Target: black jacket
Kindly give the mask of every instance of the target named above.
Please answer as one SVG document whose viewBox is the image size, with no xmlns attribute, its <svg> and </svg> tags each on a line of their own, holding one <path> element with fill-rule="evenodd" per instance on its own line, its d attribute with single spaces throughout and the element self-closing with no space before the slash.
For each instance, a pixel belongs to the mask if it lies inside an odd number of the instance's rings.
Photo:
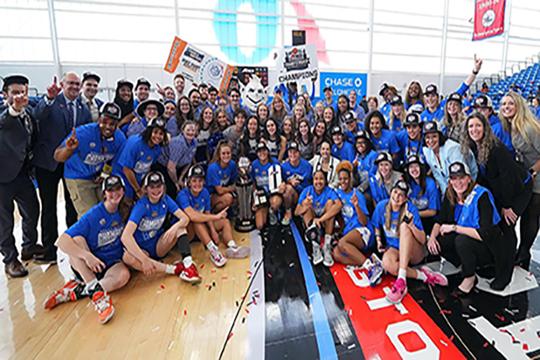
<svg viewBox="0 0 540 360">
<path fill-rule="evenodd" d="M 502 143 L 497 142 L 496 146 L 491 150 L 487 162 L 482 170 L 479 163 L 479 183 L 485 186 L 493 193 L 497 207 L 507 208 L 511 208 L 515 209 L 522 194 L 526 189 L 525 182 L 529 176 L 528 172 L 524 167 L 517 163 L 507 148 Z"/>
<path fill-rule="evenodd" d="M 28 134 L 26 129 L 20 116 L 14 117 L 9 112 L 9 108 L 6 108 L 0 115 L 0 163 L 2 168 L 0 172 L 0 183 L 8 183 L 15 179 L 24 166 L 29 166 L 30 162 L 27 157 L 29 150 L 36 141 L 38 128 L 35 120 L 26 109 L 25 111 L 31 119 L 33 129 L 30 147 L 28 145 Z"/>
</svg>

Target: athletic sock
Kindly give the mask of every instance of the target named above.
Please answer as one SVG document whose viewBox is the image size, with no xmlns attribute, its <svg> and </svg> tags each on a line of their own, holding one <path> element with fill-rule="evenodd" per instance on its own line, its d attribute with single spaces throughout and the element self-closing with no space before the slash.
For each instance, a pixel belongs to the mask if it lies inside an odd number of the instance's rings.
<svg viewBox="0 0 540 360">
<path fill-rule="evenodd" d="M 166 272 L 168 274 L 174 275 L 175 273 L 175 266 L 170 264 L 166 265 L 165 273 Z"/>
<path fill-rule="evenodd" d="M 417 279 L 423 281 L 425 281 L 427 278 L 426 274 L 424 272 L 417 270 L 416 271 L 417 275 L 416 276 Z"/>
<path fill-rule="evenodd" d="M 227 242 L 227 247 L 232 248 L 238 247 L 237 246 L 237 245 L 235 241 L 233 240 L 231 240 Z"/>
<path fill-rule="evenodd" d="M 406 280 L 407 270 L 405 269 L 400 268 L 398 272 L 398 279 L 402 278 L 405 282 Z"/>
<path fill-rule="evenodd" d="M 87 293 L 91 298 L 95 292 L 100 291 L 104 291 L 104 290 L 101 285 L 97 279 L 94 279 L 86 285 L 85 290 L 86 294 Z"/>
<path fill-rule="evenodd" d="M 325 234 L 324 237 L 324 242 L 323 246 L 329 246 L 331 245 L 332 237 L 330 234 Z"/>
<path fill-rule="evenodd" d="M 188 256 L 183 258 L 183 263 L 186 268 L 189 268 L 192 264 L 193 263 L 192 258 L 191 256 Z"/>
</svg>

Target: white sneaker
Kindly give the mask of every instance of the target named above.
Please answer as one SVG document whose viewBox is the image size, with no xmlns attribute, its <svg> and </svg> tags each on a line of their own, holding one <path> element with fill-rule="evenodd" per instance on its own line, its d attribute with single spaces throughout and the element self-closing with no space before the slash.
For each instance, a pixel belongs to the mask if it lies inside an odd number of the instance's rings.
<svg viewBox="0 0 540 360">
<path fill-rule="evenodd" d="M 248 257 L 250 253 L 250 248 L 243 246 L 231 246 L 233 247 L 228 247 L 225 251 L 225 256 L 230 259 L 240 259 Z"/>
<path fill-rule="evenodd" d="M 226 264 L 227 260 L 221 253 L 219 250 L 215 250 L 217 251 L 210 252 L 210 258 L 212 262 L 215 266 L 219 268 L 224 266 Z"/>
<path fill-rule="evenodd" d="M 322 248 L 324 258 L 323 263 L 326 267 L 330 267 L 334 265 L 334 260 L 332 254 L 332 247 L 330 243 L 323 245 L 323 250 Z"/>
<path fill-rule="evenodd" d="M 318 242 L 312 242 L 313 249 L 312 254 L 312 261 L 314 265 L 317 265 L 323 262 L 323 257 L 322 255 L 320 246 Z"/>
</svg>

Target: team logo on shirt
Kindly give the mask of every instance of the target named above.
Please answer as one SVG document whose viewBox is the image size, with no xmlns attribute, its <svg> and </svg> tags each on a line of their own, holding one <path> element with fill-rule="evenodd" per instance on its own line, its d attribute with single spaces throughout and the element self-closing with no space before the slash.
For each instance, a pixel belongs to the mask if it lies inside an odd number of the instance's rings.
<svg viewBox="0 0 540 360">
<path fill-rule="evenodd" d="M 93 166 L 100 165 L 103 163 L 108 161 L 114 158 L 114 154 L 103 154 L 92 152 L 87 154 L 83 162 L 87 165 Z"/>
<path fill-rule="evenodd" d="M 142 161 L 137 161 L 137 162 L 134 167 L 133 171 L 136 173 L 140 174 L 144 174 L 148 172 L 149 171 L 152 164 L 151 158 L 150 161 L 146 162 Z"/>
<path fill-rule="evenodd" d="M 96 143 L 92 142 L 89 143 L 90 148 L 95 148 L 96 147 Z"/>
<path fill-rule="evenodd" d="M 106 221 L 103 217 L 99 222 L 101 226 L 104 226 L 106 223 Z"/>
<path fill-rule="evenodd" d="M 151 232 L 152 230 L 156 230 L 156 231 L 160 229 L 165 219 L 165 216 L 159 216 L 161 217 L 151 218 L 144 217 L 139 224 L 138 229 L 139 231 L 144 232 Z"/>
<path fill-rule="evenodd" d="M 352 217 L 354 213 L 353 207 L 347 204 L 343 206 L 341 211 L 343 216 L 343 217 L 348 219 Z"/>
<path fill-rule="evenodd" d="M 158 215 L 156 211 L 153 211 L 151 214 L 152 217 L 157 217 L 157 215 Z"/>
<path fill-rule="evenodd" d="M 113 227 L 113 228 L 100 231 L 98 235 L 98 242 L 97 246 L 102 247 L 110 244 L 116 241 L 123 231 L 123 226 L 118 226 L 120 227 Z M 101 220 L 105 221 L 104 219 Z"/>
</svg>

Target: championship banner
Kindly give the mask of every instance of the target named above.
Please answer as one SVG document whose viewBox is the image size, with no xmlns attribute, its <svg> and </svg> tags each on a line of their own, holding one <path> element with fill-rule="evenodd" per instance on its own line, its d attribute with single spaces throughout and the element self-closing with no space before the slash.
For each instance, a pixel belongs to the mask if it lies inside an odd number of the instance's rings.
<svg viewBox="0 0 540 360">
<path fill-rule="evenodd" d="M 179 38 L 175 36 L 164 70 L 170 73 L 180 73 L 185 77 L 187 89 L 193 83 L 199 84 L 203 83 L 214 86 L 222 93 L 226 92 L 234 70 L 233 66 L 229 65 Z"/>
<path fill-rule="evenodd" d="M 280 87 L 280 85 L 286 85 L 292 83 L 296 83 L 298 94 L 307 93 L 311 96 L 319 96 L 319 85 L 320 81 L 317 56 L 316 47 L 311 45 L 293 46 L 288 46 L 282 49 L 278 56 L 276 64 L 276 70 L 272 79 L 271 85 L 273 89 Z"/>
<path fill-rule="evenodd" d="M 495 36 L 504 33 L 505 4 L 505 0 L 476 0 L 475 5 L 474 26 L 473 41 L 480 40 Z"/>
<path fill-rule="evenodd" d="M 247 106 L 251 111 L 255 113 L 259 104 L 266 103 L 268 96 L 268 68 L 260 66 L 238 66 L 234 68 L 233 78 L 231 84 L 236 80 L 238 83 L 238 87 L 240 91 L 243 105 Z"/>
</svg>

